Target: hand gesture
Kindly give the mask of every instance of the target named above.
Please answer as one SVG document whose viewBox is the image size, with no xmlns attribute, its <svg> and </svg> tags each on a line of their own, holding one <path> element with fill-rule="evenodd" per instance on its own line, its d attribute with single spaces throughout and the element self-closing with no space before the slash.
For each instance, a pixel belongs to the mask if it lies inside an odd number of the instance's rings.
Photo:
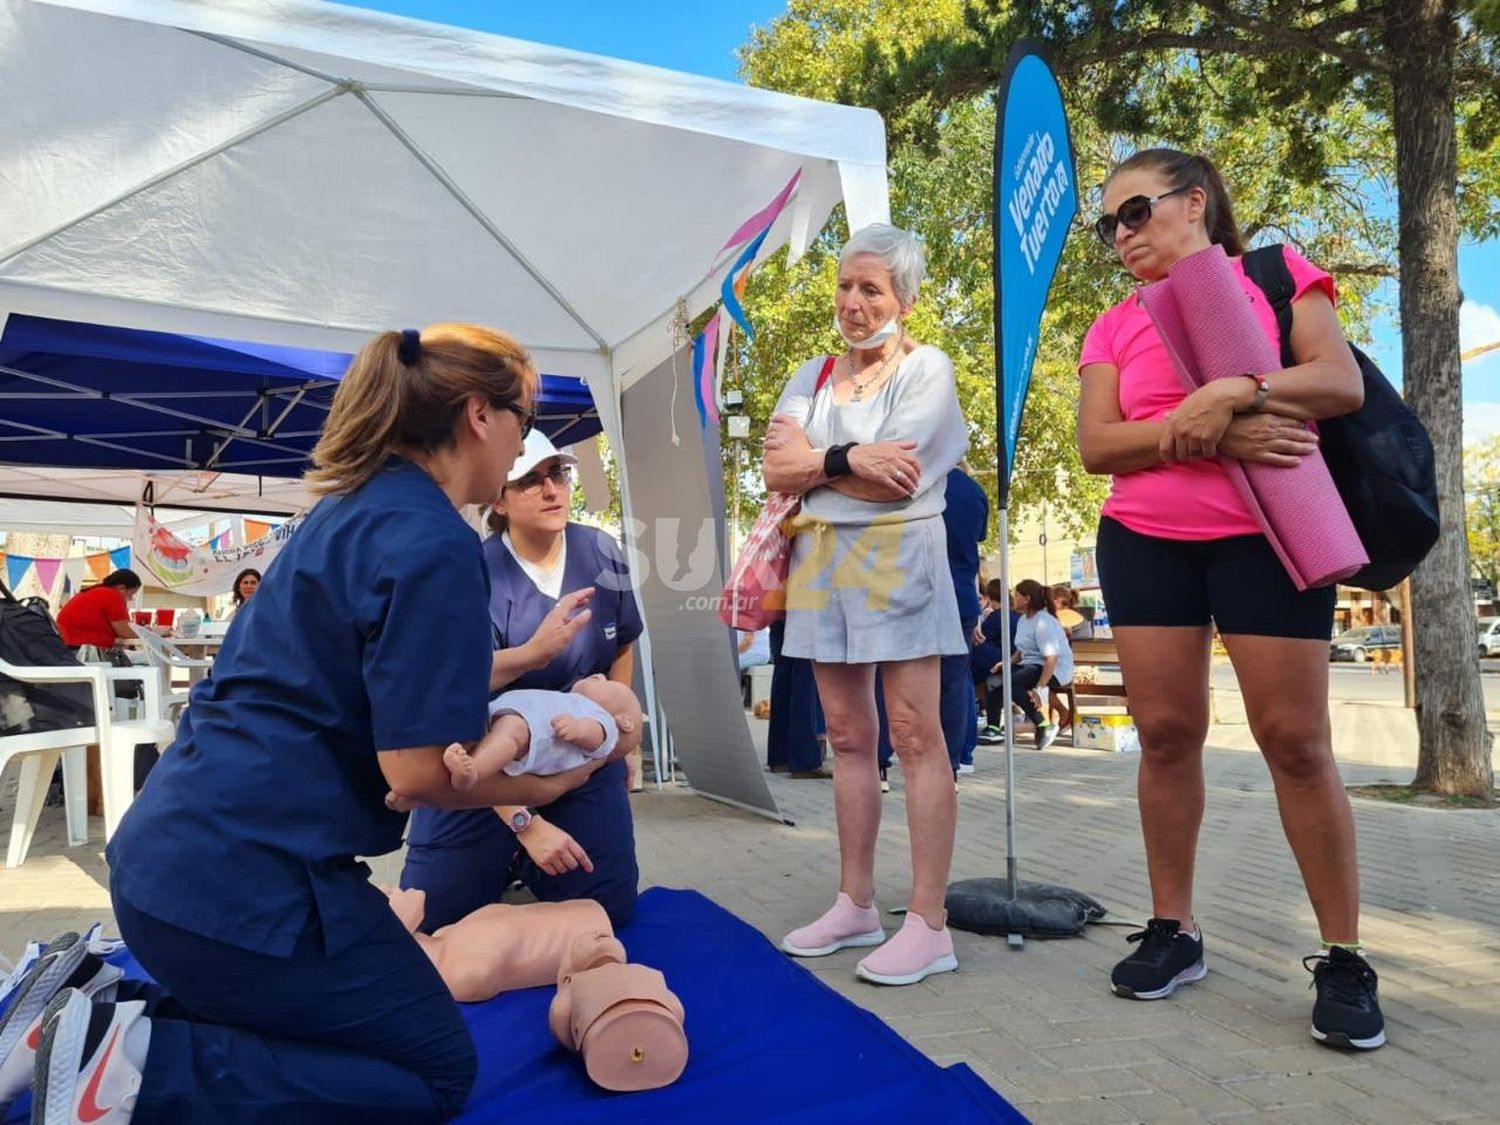
<svg viewBox="0 0 1500 1125">
<path fill-rule="evenodd" d="M 568 649 L 576 635 L 591 618 L 591 611 L 586 606 L 596 590 L 593 586 L 564 594 L 543 620 L 528 644 L 536 655 L 540 666 L 545 666 Z"/>
<path fill-rule="evenodd" d="M 1215 457 L 1218 452 L 1218 446 L 1235 414 L 1234 405 L 1231 396 L 1237 388 L 1238 379 L 1213 380 L 1187 396 L 1175 410 L 1166 416 L 1166 426 L 1159 443 L 1159 453 L 1164 463 Z"/>
<path fill-rule="evenodd" d="M 914 452 L 918 444 L 912 441 L 886 441 L 858 444 L 849 450 L 849 465 L 853 474 L 859 478 L 897 490 L 903 496 L 912 497 L 920 480 L 921 466 Z"/>
<path fill-rule="evenodd" d="M 565 831 L 533 814 L 530 825 L 517 838 L 536 866 L 549 875 L 558 876 L 582 867 L 585 872 L 593 872 L 593 865 L 585 850 Z"/>
<path fill-rule="evenodd" d="M 1243 461 L 1293 468 L 1305 457 L 1317 450 L 1319 439 L 1303 421 L 1270 412 L 1234 416 L 1219 446 L 1219 452 Z"/>
</svg>

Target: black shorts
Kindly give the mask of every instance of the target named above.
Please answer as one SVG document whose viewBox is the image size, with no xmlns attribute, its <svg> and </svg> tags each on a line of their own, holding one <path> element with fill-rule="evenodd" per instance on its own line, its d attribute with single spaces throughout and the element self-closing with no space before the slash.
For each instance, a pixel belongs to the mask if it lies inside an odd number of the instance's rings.
<svg viewBox="0 0 1500 1125">
<path fill-rule="evenodd" d="M 1257 534 L 1202 541 L 1168 540 L 1138 533 L 1106 515 L 1099 524 L 1096 557 L 1110 627 L 1149 626 L 1199 626 L 1214 622 L 1221 634 L 1281 637 L 1328 641 L 1331 636 L 1336 592 L 1332 586 L 1298 592 L 1264 535 Z"/>
</svg>

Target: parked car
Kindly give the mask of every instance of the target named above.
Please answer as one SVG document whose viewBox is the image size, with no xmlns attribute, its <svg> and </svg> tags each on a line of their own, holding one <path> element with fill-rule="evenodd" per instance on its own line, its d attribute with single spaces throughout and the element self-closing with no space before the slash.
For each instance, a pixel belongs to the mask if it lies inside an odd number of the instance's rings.
<svg viewBox="0 0 1500 1125">
<path fill-rule="evenodd" d="M 1401 649 L 1401 631 L 1399 625 L 1379 625 L 1353 628 L 1332 639 L 1330 657 L 1332 661 L 1345 661 L 1366 662 L 1373 651 Z M 1497 638 L 1497 650 L 1500 650 L 1500 638 Z"/>
<path fill-rule="evenodd" d="M 1484 617 L 1477 620 L 1477 635 L 1479 655 L 1485 657 L 1500 654 L 1500 617 Z"/>
</svg>

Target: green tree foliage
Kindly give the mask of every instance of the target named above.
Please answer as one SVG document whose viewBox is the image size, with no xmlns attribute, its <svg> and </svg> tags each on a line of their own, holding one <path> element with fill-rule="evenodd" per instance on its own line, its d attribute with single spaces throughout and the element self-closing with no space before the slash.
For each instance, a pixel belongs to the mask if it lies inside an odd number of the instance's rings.
<svg viewBox="0 0 1500 1125">
<path fill-rule="evenodd" d="M 1465 467 L 1466 522 L 1470 559 L 1475 573 L 1500 589 L 1500 436 L 1466 448 L 1464 457 Z"/>
</svg>

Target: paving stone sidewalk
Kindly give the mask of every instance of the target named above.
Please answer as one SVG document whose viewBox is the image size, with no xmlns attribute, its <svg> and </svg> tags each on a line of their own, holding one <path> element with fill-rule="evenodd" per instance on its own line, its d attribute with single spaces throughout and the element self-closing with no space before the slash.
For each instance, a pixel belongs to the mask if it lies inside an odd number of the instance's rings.
<svg viewBox="0 0 1500 1125">
<path fill-rule="evenodd" d="M 1198 915 L 1206 935 L 1210 976 L 1167 1001 L 1147 1004 L 1117 999 L 1106 990 L 1108 969 L 1126 950 L 1125 936 L 1149 909 L 1131 758 L 1060 748 L 1017 752 L 1022 877 L 1063 883 L 1091 893 L 1110 909 L 1109 922 L 1079 939 L 1029 943 L 1017 952 L 998 939 L 956 934 L 961 970 L 909 988 L 883 990 L 854 980 L 854 950 L 808 964 L 821 980 L 878 1014 L 939 1063 L 966 1062 L 1036 1122 L 1189 1122 L 1209 1120 L 1304 1122 L 1500 1121 L 1500 811 L 1435 811 L 1356 800 L 1365 901 L 1365 939 L 1380 976 L 1391 1044 L 1378 1052 L 1349 1055 L 1316 1046 L 1307 1035 L 1312 996 L 1299 958 L 1316 950 L 1317 929 L 1278 823 L 1269 779 L 1232 701 L 1220 707 L 1206 760 L 1209 794 L 1198 868 Z M 794 826 L 784 826 L 698 798 L 685 788 L 643 793 L 635 805 L 644 883 L 698 888 L 773 939 L 826 908 L 836 884 L 831 783 L 777 778 L 771 784 Z M 99 838 L 76 850 L 62 847 L 61 810 L 49 810 L 25 866 L 0 872 L 0 951 L 13 956 L 26 940 L 109 917 Z M 1416 750 L 1410 716 L 1399 708 L 1351 703 L 1334 708 L 1335 742 L 1347 781 L 1408 781 Z M 1004 835 L 1002 756 L 981 747 L 976 775 L 963 778 L 954 878 L 1001 873 Z M 905 813 L 899 773 L 895 770 L 877 857 L 882 907 L 900 906 L 907 891 Z M 0 825 L 9 825 L 15 782 L 11 771 L 0 785 Z M 377 877 L 390 878 L 400 859 L 389 856 L 375 864 Z"/>
</svg>

